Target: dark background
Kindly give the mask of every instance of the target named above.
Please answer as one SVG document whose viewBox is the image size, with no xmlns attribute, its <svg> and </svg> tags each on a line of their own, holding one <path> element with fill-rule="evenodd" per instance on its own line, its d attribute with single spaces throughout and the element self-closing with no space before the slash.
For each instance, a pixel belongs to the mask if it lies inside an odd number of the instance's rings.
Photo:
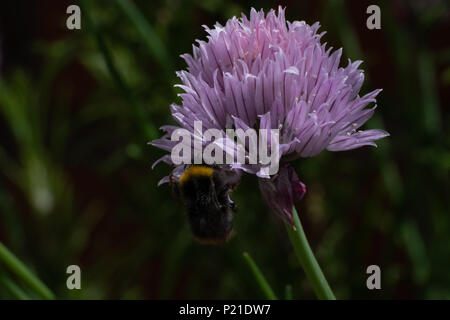
<svg viewBox="0 0 450 320">
<path fill-rule="evenodd" d="M 321 39 L 335 48 L 344 47 L 343 59 L 362 60 L 366 78 L 362 94 L 381 87 L 376 114 L 364 128 L 385 128 L 392 136 L 379 141 L 379 148 L 366 148 L 340 153 L 324 152 L 317 157 L 295 161 L 297 173 L 308 189 L 299 213 L 314 251 L 337 297 L 343 299 L 413 299 L 450 298 L 450 224 L 449 191 L 450 145 L 448 104 L 450 100 L 450 4 L 445 1 L 257 1 L 194 0 L 134 1 L 139 15 L 127 13 L 118 1 L 86 1 L 82 9 L 81 30 L 66 29 L 66 7 L 79 1 L 2 1 L 0 5 L 1 72 L 0 79 L 0 241 L 19 257 L 60 299 L 103 299 L 264 298 L 263 294 L 241 254 L 249 251 L 280 298 L 287 284 L 292 284 L 294 299 L 314 298 L 314 294 L 294 255 L 283 225 L 265 205 L 257 188 L 257 178 L 247 175 L 233 195 L 238 207 L 235 219 L 236 236 L 226 245 L 219 247 L 203 246 L 194 242 L 187 226 L 182 206 L 166 185 L 157 188 L 157 181 L 169 173 L 170 168 L 162 163 L 152 171 L 149 166 L 164 153 L 145 143 L 161 135 L 158 126 L 174 123 L 169 114 L 169 103 L 178 102 L 175 72 L 186 67 L 179 55 L 191 51 L 194 40 L 207 38 L 202 25 L 224 24 L 232 15 L 248 14 L 251 7 L 267 9 L 286 6 L 287 20 L 319 21 L 327 34 Z M 366 287 L 366 267 L 372 264 L 380 265 L 382 275 L 382 290 L 369 291 Z M 66 266 L 78 264 L 82 271 L 82 290 L 69 291 L 66 287 Z M 382 30 L 366 29 L 366 6 L 375 3 L 381 7 Z M 14 282 L 32 298 L 36 296 L 0 262 L 2 278 Z M 0 283 L 0 298 L 15 298 L 14 293 Z M 142 28 L 140 13 L 151 28 Z"/>
</svg>

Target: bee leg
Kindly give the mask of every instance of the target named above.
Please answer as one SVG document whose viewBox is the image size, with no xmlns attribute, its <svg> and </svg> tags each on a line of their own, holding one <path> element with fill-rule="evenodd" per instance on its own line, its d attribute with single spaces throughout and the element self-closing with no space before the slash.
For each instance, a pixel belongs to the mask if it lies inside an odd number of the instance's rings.
<svg viewBox="0 0 450 320">
<path fill-rule="evenodd" d="M 219 202 L 221 209 L 225 209 L 230 208 L 234 210 L 235 206 L 235 205 L 229 194 L 231 190 L 229 184 L 224 184 L 217 189 L 217 197 L 222 200 L 219 201 Z"/>
<path fill-rule="evenodd" d="M 170 185 L 173 193 L 177 196 L 179 197 L 181 195 L 181 191 L 179 186 L 178 184 L 175 180 L 174 176 L 171 174 L 169 178 Z"/>
<path fill-rule="evenodd" d="M 237 208 L 235 202 L 230 198 L 229 197 L 230 204 L 230 208 L 234 211 L 232 212 L 236 212 L 237 210 Z"/>
<path fill-rule="evenodd" d="M 238 185 L 238 183 L 233 183 L 235 184 L 231 184 L 230 183 L 229 188 L 231 191 L 235 190 Z"/>
</svg>

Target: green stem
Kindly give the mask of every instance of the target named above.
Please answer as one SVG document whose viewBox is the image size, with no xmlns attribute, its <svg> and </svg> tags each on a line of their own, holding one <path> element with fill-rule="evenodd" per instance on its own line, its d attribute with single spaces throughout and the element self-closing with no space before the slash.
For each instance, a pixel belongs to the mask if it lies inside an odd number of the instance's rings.
<svg viewBox="0 0 450 320">
<path fill-rule="evenodd" d="M 297 257 L 318 298 L 322 300 L 334 300 L 336 299 L 320 267 L 310 247 L 299 218 L 295 207 L 293 207 L 293 218 L 295 230 L 290 225 L 286 224 L 287 231 Z"/>
<path fill-rule="evenodd" d="M 144 16 L 136 6 L 133 1 L 127 0 L 115 0 L 117 4 L 121 7 L 125 14 L 134 25 L 141 36 L 144 42 L 152 54 L 164 71 L 167 78 L 170 79 L 172 74 L 173 70 L 172 64 L 170 60 L 169 55 L 163 43 L 160 39 L 155 31 L 152 27 L 148 22 Z"/>
<path fill-rule="evenodd" d="M 129 103 L 134 114 L 135 120 L 143 134 L 147 139 L 152 140 L 158 136 L 158 132 L 148 119 L 147 113 L 138 104 L 134 97 L 132 92 L 125 80 L 114 63 L 113 57 L 99 29 L 98 29 L 91 16 L 90 9 L 90 1 L 82 0 L 81 4 L 85 13 L 87 25 L 92 32 L 96 40 L 99 49 L 103 57 L 107 67 L 115 84 Z"/>
<path fill-rule="evenodd" d="M 3 263 L 6 267 L 26 284 L 43 298 L 49 300 L 54 299 L 54 295 L 30 270 L 12 253 L 0 242 L 0 263 Z"/>
<path fill-rule="evenodd" d="M 26 293 L 10 279 L 4 274 L 0 272 L 0 284 L 2 284 L 5 288 L 9 290 L 10 294 L 16 299 L 21 300 L 30 300 L 30 299 Z"/>
<path fill-rule="evenodd" d="M 244 252 L 243 255 L 252 272 L 261 288 L 265 295 L 267 299 L 272 300 L 277 300 L 277 298 L 275 294 L 270 286 L 262 273 L 259 268 L 254 261 L 250 256 L 248 253 Z"/>
<path fill-rule="evenodd" d="M 287 286 L 286 284 L 285 291 L 285 300 L 293 300 L 292 286 L 289 283 Z"/>
</svg>

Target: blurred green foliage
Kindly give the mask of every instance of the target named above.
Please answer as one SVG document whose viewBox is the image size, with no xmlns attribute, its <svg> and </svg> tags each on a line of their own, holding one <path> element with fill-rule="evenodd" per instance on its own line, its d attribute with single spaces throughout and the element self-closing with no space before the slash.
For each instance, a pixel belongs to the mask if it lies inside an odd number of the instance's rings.
<svg viewBox="0 0 450 320">
<path fill-rule="evenodd" d="M 113 1 L 82 1 L 82 30 L 72 31 L 65 29 L 67 1 L 13 1 L 1 3 L 2 69 L 0 79 L 0 240 L 61 299 L 265 298 L 264 294 L 241 254 L 249 251 L 278 297 L 314 298 L 314 294 L 295 258 L 283 225 L 266 207 L 257 189 L 256 178 L 246 175 L 233 196 L 239 208 L 235 218 L 236 236 L 222 247 L 201 246 L 192 240 L 180 202 L 172 195 L 167 185 L 156 187 L 158 180 L 169 173 L 169 168 L 162 164 L 151 170 L 150 165 L 164 153 L 145 144 L 161 134 L 155 128 L 172 122 L 168 108 L 171 102 L 178 102 L 175 71 L 186 67 L 179 55 L 190 51 L 195 39 L 205 39 L 202 24 L 224 23 L 231 16 L 249 12 L 250 7 L 270 9 L 280 4 L 287 7 L 288 20 L 320 21 L 326 34 L 323 39 L 335 48 L 344 47 L 345 57 L 364 60 L 366 80 L 363 92 L 378 88 L 385 89 L 379 97 L 377 114 L 365 127 L 385 128 L 392 136 L 379 142 L 379 148 L 366 148 L 340 153 L 324 152 L 316 158 L 296 161 L 296 170 L 309 189 L 299 208 L 304 229 L 337 298 L 399 299 L 410 298 L 450 298 L 450 221 L 449 194 L 450 145 L 449 122 L 450 81 L 449 4 L 444 1 L 378 1 L 382 14 L 382 30 L 368 30 L 365 26 L 368 1 L 258 1 L 192 0 L 142 1 L 117 0 Z M 0 262 L 0 298 L 36 298 L 31 289 Z M 372 264 L 380 265 L 382 272 L 382 291 L 369 291 L 366 287 L 366 267 Z M 82 272 L 82 290 L 67 290 L 65 269 L 72 264 L 80 265 Z"/>
</svg>

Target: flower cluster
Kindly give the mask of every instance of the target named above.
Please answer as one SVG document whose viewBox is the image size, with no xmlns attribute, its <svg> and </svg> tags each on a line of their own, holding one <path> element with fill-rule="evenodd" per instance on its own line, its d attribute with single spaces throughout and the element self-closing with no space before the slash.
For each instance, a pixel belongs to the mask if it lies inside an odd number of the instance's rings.
<svg viewBox="0 0 450 320">
<path fill-rule="evenodd" d="M 308 25 L 303 21 L 286 22 L 283 8 L 279 7 L 278 12 L 271 10 L 265 15 L 263 11 L 251 10 L 250 17 L 232 18 L 223 26 L 217 23 L 212 29 L 205 27 L 208 34 L 207 41 L 197 41 L 197 46 L 193 46 L 193 55 L 183 55 L 189 70 L 176 73 L 183 83 L 177 86 L 183 89 L 181 105 L 172 104 L 171 109 L 172 116 L 179 126 L 162 126 L 167 133 L 163 138 L 150 142 L 155 146 L 170 152 L 177 142 L 170 139 L 172 132 L 178 128 L 185 128 L 194 135 L 194 121 L 201 121 L 203 129 L 215 128 L 224 131 L 233 128 L 279 129 L 279 155 L 280 168 L 277 174 L 269 176 L 265 167 L 260 164 L 236 163 L 226 169 L 258 175 L 262 194 L 271 208 L 286 221 L 292 222 L 292 203 L 300 199 L 306 191 L 289 162 L 298 158 L 317 156 L 322 150 L 343 151 L 370 145 L 375 146 L 375 140 L 388 136 L 387 132 L 378 129 L 362 131 L 358 129 L 374 114 L 376 106 L 366 107 L 376 101 L 376 97 L 381 90 L 375 90 L 360 97 L 359 92 L 364 80 L 364 73 L 359 67 L 361 61 L 349 62 L 346 67 L 339 67 L 342 49 L 334 51 L 319 42 L 324 33 L 318 33 L 319 24 Z M 181 165 L 174 168 L 174 176 L 178 176 L 185 166 Z M 160 160 L 173 165 L 170 156 L 166 155 Z M 211 141 L 202 141 L 205 145 Z M 162 182 L 168 181 L 167 176 Z"/>
</svg>

